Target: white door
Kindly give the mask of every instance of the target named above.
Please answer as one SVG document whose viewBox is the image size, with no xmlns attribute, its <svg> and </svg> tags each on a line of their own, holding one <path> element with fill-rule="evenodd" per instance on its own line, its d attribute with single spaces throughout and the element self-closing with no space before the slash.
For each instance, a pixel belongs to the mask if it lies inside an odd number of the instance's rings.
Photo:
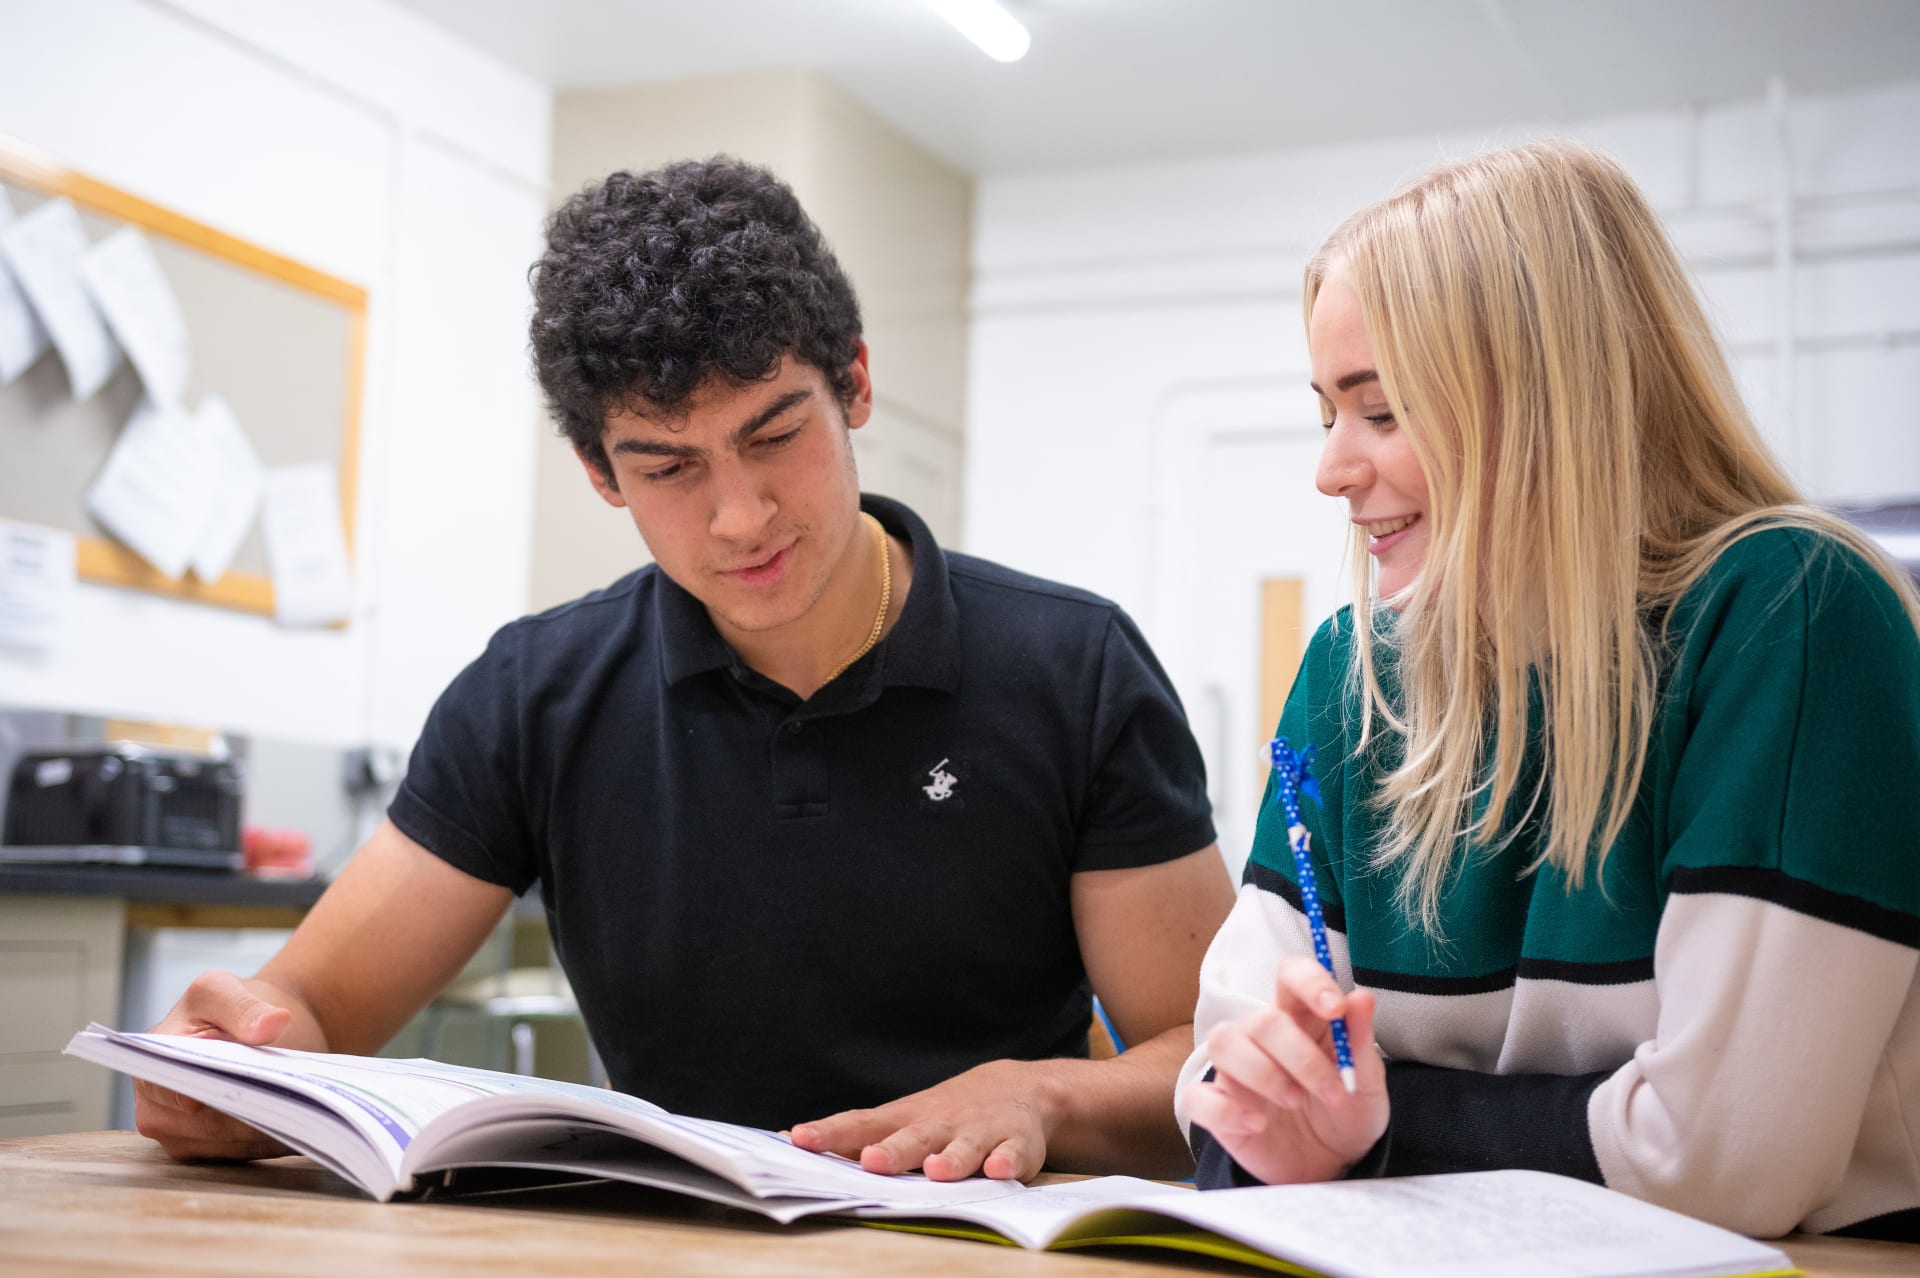
<svg viewBox="0 0 1920 1278">
<path fill-rule="evenodd" d="M 1319 494 L 1312 482 L 1323 433 L 1293 384 L 1199 392 L 1169 410 L 1158 435 L 1157 460 L 1162 480 L 1156 519 L 1152 636 L 1187 709 L 1205 757 L 1223 854 L 1236 879 L 1246 856 L 1265 777 L 1264 745 L 1274 730 L 1261 711 L 1261 582 L 1273 578 L 1297 578 L 1303 583 L 1300 646 L 1349 593 L 1345 586 L 1347 530 L 1344 504 Z"/>
</svg>

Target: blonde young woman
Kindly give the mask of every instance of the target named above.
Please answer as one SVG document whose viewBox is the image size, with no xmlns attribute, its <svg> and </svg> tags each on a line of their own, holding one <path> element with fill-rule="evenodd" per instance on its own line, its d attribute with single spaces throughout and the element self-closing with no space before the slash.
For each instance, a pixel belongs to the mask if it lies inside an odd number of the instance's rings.
<svg viewBox="0 0 1920 1278">
<path fill-rule="evenodd" d="M 1618 165 L 1578 145 L 1549 142 L 1445 166 L 1343 224 L 1307 269 L 1305 290 L 1313 380 L 1328 425 L 1317 485 L 1345 502 L 1355 527 L 1357 603 L 1319 629 L 1277 731 L 1309 759 L 1319 794 L 1299 801 L 1338 979 L 1314 962 L 1284 817 L 1269 793 L 1237 905 L 1204 962 L 1194 1053 L 1176 1097 L 1207 1186 L 1506 1167 L 1561 1171 L 1762 1237 L 1798 1228 L 1920 1240 L 1920 614 L 1911 585 L 1854 531 L 1804 503 L 1754 431 L 1683 270 L 1644 199 Z M 1350 1033 L 1358 1086 L 1343 1088 L 1329 1031 L 1338 1016 Z"/>
</svg>

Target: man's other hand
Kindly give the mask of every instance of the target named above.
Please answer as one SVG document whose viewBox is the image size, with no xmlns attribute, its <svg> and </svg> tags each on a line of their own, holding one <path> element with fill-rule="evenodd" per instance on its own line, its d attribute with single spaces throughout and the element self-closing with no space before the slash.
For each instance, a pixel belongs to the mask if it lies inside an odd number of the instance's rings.
<svg viewBox="0 0 1920 1278">
<path fill-rule="evenodd" d="M 955 1181 L 977 1174 L 1004 1180 L 1029 1180 L 1041 1171 L 1058 1110 L 1051 1098 L 1055 1085 L 1044 1063 L 1001 1060 L 980 1065 L 943 1083 L 873 1109 L 854 1110 L 795 1126 L 789 1133 L 794 1144 L 801 1149 L 857 1157 L 863 1169 L 883 1175 L 922 1171 L 933 1181 Z"/>
<path fill-rule="evenodd" d="M 280 1142 L 198 1101 L 147 1081 L 135 1080 L 135 1122 L 140 1133 L 158 1142 L 168 1155 L 181 1160 L 246 1160 L 280 1156 L 289 1152 Z M 151 1032 L 223 1039 L 253 1046 L 268 1046 L 281 1038 L 293 1022 L 293 1013 L 258 996 L 236 974 L 211 970 L 196 978 L 177 1004 Z"/>
</svg>

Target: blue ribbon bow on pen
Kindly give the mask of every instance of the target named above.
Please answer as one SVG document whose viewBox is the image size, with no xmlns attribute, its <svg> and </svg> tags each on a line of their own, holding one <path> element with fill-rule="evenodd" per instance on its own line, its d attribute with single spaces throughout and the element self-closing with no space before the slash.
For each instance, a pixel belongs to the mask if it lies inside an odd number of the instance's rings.
<svg viewBox="0 0 1920 1278">
<path fill-rule="evenodd" d="M 1269 743 L 1270 763 L 1277 781 L 1276 799 L 1280 802 L 1290 827 L 1301 824 L 1298 806 L 1298 795 L 1303 793 L 1317 803 L 1321 801 L 1317 780 L 1311 775 L 1310 766 L 1315 748 L 1310 744 L 1298 755 L 1292 750 L 1286 738 L 1279 736 Z"/>
</svg>

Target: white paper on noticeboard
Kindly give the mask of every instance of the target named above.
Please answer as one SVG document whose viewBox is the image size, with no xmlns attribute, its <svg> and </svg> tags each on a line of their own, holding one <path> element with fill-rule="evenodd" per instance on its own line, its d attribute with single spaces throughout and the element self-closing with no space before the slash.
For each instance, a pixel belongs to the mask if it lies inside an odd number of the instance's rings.
<svg viewBox="0 0 1920 1278">
<path fill-rule="evenodd" d="M 170 579 L 183 575 L 200 541 L 214 478 L 200 428 L 181 408 L 145 400 L 123 430 L 87 497 L 88 510 L 119 538 Z"/>
<path fill-rule="evenodd" d="M 265 470 L 226 401 L 219 395 L 208 395 L 193 416 L 205 463 L 212 476 L 205 519 L 189 563 L 200 580 L 213 583 L 226 573 L 252 525 L 261 501 Z"/>
<path fill-rule="evenodd" d="M 327 462 L 268 468 L 265 473 L 263 512 L 266 545 L 272 573 L 276 619 L 289 626 L 320 626 L 347 619 L 351 609 L 351 583 L 340 506 L 340 494 L 334 467 Z"/>
<path fill-rule="evenodd" d="M 74 535 L 63 531 L 0 520 L 0 649 L 40 653 L 53 646 L 69 608 L 76 575 L 76 548 Z"/>
<path fill-rule="evenodd" d="M 48 332 L 66 367 L 73 395 L 82 401 L 92 397 L 109 378 L 120 361 L 121 350 L 87 290 L 81 277 L 80 262 L 90 246 L 73 204 L 61 199 L 49 201 L 0 228 L 0 252 Z"/>
<path fill-rule="evenodd" d="M 191 347 L 186 322 L 177 300 L 146 238 L 134 227 L 123 227 L 86 252 L 81 262 L 81 275 L 90 295 L 140 375 L 148 396 L 163 403 L 179 403 L 186 390 L 191 364 Z"/>
<path fill-rule="evenodd" d="M 44 354 L 51 344 L 50 336 L 7 264 L 4 252 L 0 252 L 0 385 L 13 382 Z M 15 219 L 15 215 L 4 189 L 0 189 L 0 229 Z"/>
</svg>

